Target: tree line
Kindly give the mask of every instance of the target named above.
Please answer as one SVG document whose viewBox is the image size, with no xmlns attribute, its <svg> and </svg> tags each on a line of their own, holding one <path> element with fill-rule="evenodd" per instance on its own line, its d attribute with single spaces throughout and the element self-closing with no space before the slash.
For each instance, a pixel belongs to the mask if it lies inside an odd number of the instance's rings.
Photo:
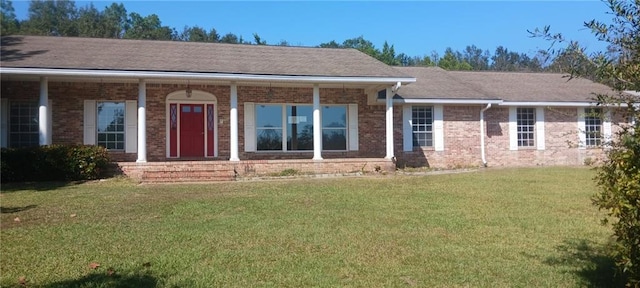
<svg viewBox="0 0 640 288">
<path fill-rule="evenodd" d="M 13 34 L 105 38 L 162 40 L 220 43 L 255 45 L 268 45 L 267 41 L 254 32 L 253 39 L 244 39 L 242 35 L 231 33 L 221 34 L 214 28 L 207 29 L 199 26 L 185 26 L 180 30 L 164 25 L 156 14 L 144 16 L 134 12 L 128 12 L 122 3 L 113 3 L 100 11 L 92 3 L 78 8 L 73 0 L 32 0 L 29 5 L 28 18 L 23 20 L 17 19 L 11 0 L 0 0 L 1 7 L 0 22 L 1 26 L 0 35 Z M 455 51 L 451 48 L 447 48 L 442 56 L 434 50 L 430 55 L 414 56 L 396 52 L 394 46 L 385 41 L 381 50 L 370 41 L 360 36 L 339 43 L 334 40 L 315 46 L 325 48 L 352 48 L 363 52 L 389 65 L 398 66 L 437 66 L 447 70 L 501 71 L 552 72 L 568 72 L 577 65 L 588 66 L 588 57 L 584 56 L 584 63 L 575 63 L 575 54 L 582 51 L 571 51 L 572 55 L 562 55 L 549 59 L 550 54 L 543 51 L 532 57 L 526 54 L 508 50 L 506 47 L 500 46 L 492 53 L 472 45 L 467 46 L 463 51 Z M 289 46 L 288 42 L 284 40 L 271 45 Z"/>
</svg>

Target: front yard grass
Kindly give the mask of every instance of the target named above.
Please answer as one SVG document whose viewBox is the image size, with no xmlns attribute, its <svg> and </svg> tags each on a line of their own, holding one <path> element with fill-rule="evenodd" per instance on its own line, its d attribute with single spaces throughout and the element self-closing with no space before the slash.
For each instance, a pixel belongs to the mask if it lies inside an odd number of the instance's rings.
<svg viewBox="0 0 640 288">
<path fill-rule="evenodd" d="M 468 173 L 444 175 L 375 177 L 168 185 L 136 185 L 122 178 L 76 184 L 3 185 L 0 200 L 2 211 L 0 221 L 0 286 L 57 287 L 301 287 L 558 287 L 608 286 L 617 284 L 612 261 L 605 253 L 611 229 L 598 224 L 603 214 L 589 203 L 596 189 L 592 180 L 595 173 L 587 168 L 491 169 Z"/>
</svg>

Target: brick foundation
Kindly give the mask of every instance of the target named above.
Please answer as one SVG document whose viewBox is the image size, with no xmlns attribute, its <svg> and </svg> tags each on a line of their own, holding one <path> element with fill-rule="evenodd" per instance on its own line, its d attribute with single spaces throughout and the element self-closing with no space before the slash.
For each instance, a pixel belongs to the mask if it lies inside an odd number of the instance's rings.
<svg viewBox="0 0 640 288">
<path fill-rule="evenodd" d="M 395 165 L 392 161 L 376 158 L 355 158 L 353 159 L 326 159 L 321 161 L 305 160 L 248 160 L 236 162 L 222 161 L 181 161 L 140 163 L 124 162 L 118 163 L 119 167 L 123 174 L 138 181 L 148 183 L 171 182 L 193 182 L 226 181 L 245 179 L 250 179 L 255 177 L 270 176 L 274 177 L 292 175 L 345 174 L 364 174 L 387 173 L 395 170 Z"/>
</svg>

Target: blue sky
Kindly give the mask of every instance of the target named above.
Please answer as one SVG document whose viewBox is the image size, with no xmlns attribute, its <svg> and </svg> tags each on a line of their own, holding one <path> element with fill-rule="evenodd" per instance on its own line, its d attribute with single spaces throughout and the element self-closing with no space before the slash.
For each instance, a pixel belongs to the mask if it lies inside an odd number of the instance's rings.
<svg viewBox="0 0 640 288">
<path fill-rule="evenodd" d="M 270 44 L 276 44 L 283 40 L 294 46 L 313 46 L 334 40 L 340 43 L 346 39 L 362 36 L 381 50 L 384 40 L 395 46 L 396 53 L 404 53 L 411 56 L 430 55 L 435 49 L 441 56 L 447 47 L 462 51 L 467 45 L 473 45 L 493 53 L 496 47 L 501 45 L 512 51 L 534 55 L 537 50 L 549 48 L 549 43 L 540 39 L 530 38 L 527 31 L 550 24 L 552 31 L 560 32 L 568 38 L 579 41 L 591 52 L 605 50 L 606 44 L 598 41 L 582 24 L 586 21 L 593 19 L 609 21 L 611 17 L 606 14 L 607 6 L 602 1 L 446 1 L 412 1 L 408 2 L 366 1 L 300 1 L 260 1 L 256 2 L 240 1 L 219 2 L 215 1 L 121 1 L 129 13 L 136 12 L 142 15 L 157 14 L 163 24 L 181 30 L 185 25 L 192 26 L 197 25 L 206 29 L 215 28 L 219 34 L 233 33 L 247 40 L 253 40 L 253 33 L 257 33 Z M 24 20 L 28 14 L 28 1 L 13 1 L 17 17 Z M 96 8 L 101 9 L 115 1 L 93 1 Z M 77 7 L 88 5 L 88 1 L 76 1 Z"/>
</svg>

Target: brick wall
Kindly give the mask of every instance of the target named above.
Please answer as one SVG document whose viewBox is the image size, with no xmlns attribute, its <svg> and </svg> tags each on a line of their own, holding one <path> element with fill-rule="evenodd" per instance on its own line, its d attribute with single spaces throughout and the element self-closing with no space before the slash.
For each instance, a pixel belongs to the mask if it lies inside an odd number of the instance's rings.
<svg viewBox="0 0 640 288">
<path fill-rule="evenodd" d="M 549 165 L 582 165 L 586 162 L 601 161 L 604 156 L 603 150 L 598 148 L 578 148 L 578 112 L 576 107 L 546 107 L 544 111 L 545 119 L 545 150 L 538 150 L 534 147 L 530 148 L 520 148 L 514 152 L 509 149 L 509 107 L 493 107 L 485 112 L 486 130 L 485 146 L 487 166 L 526 166 Z M 479 118 L 481 106 L 444 106 L 443 112 L 444 122 L 444 141 L 445 151 L 437 151 L 427 148 L 416 148 L 411 152 L 402 152 L 402 135 L 396 134 L 396 153 L 399 166 L 427 166 L 437 168 L 476 167 L 482 165 L 480 147 L 480 129 Z M 614 133 L 618 130 L 619 124 L 625 122 L 624 116 L 620 113 L 613 113 L 612 129 Z M 395 128 L 397 132 L 402 129 L 402 124 L 397 124 Z M 402 121 L 402 117 L 396 113 L 396 121 Z"/>
</svg>

